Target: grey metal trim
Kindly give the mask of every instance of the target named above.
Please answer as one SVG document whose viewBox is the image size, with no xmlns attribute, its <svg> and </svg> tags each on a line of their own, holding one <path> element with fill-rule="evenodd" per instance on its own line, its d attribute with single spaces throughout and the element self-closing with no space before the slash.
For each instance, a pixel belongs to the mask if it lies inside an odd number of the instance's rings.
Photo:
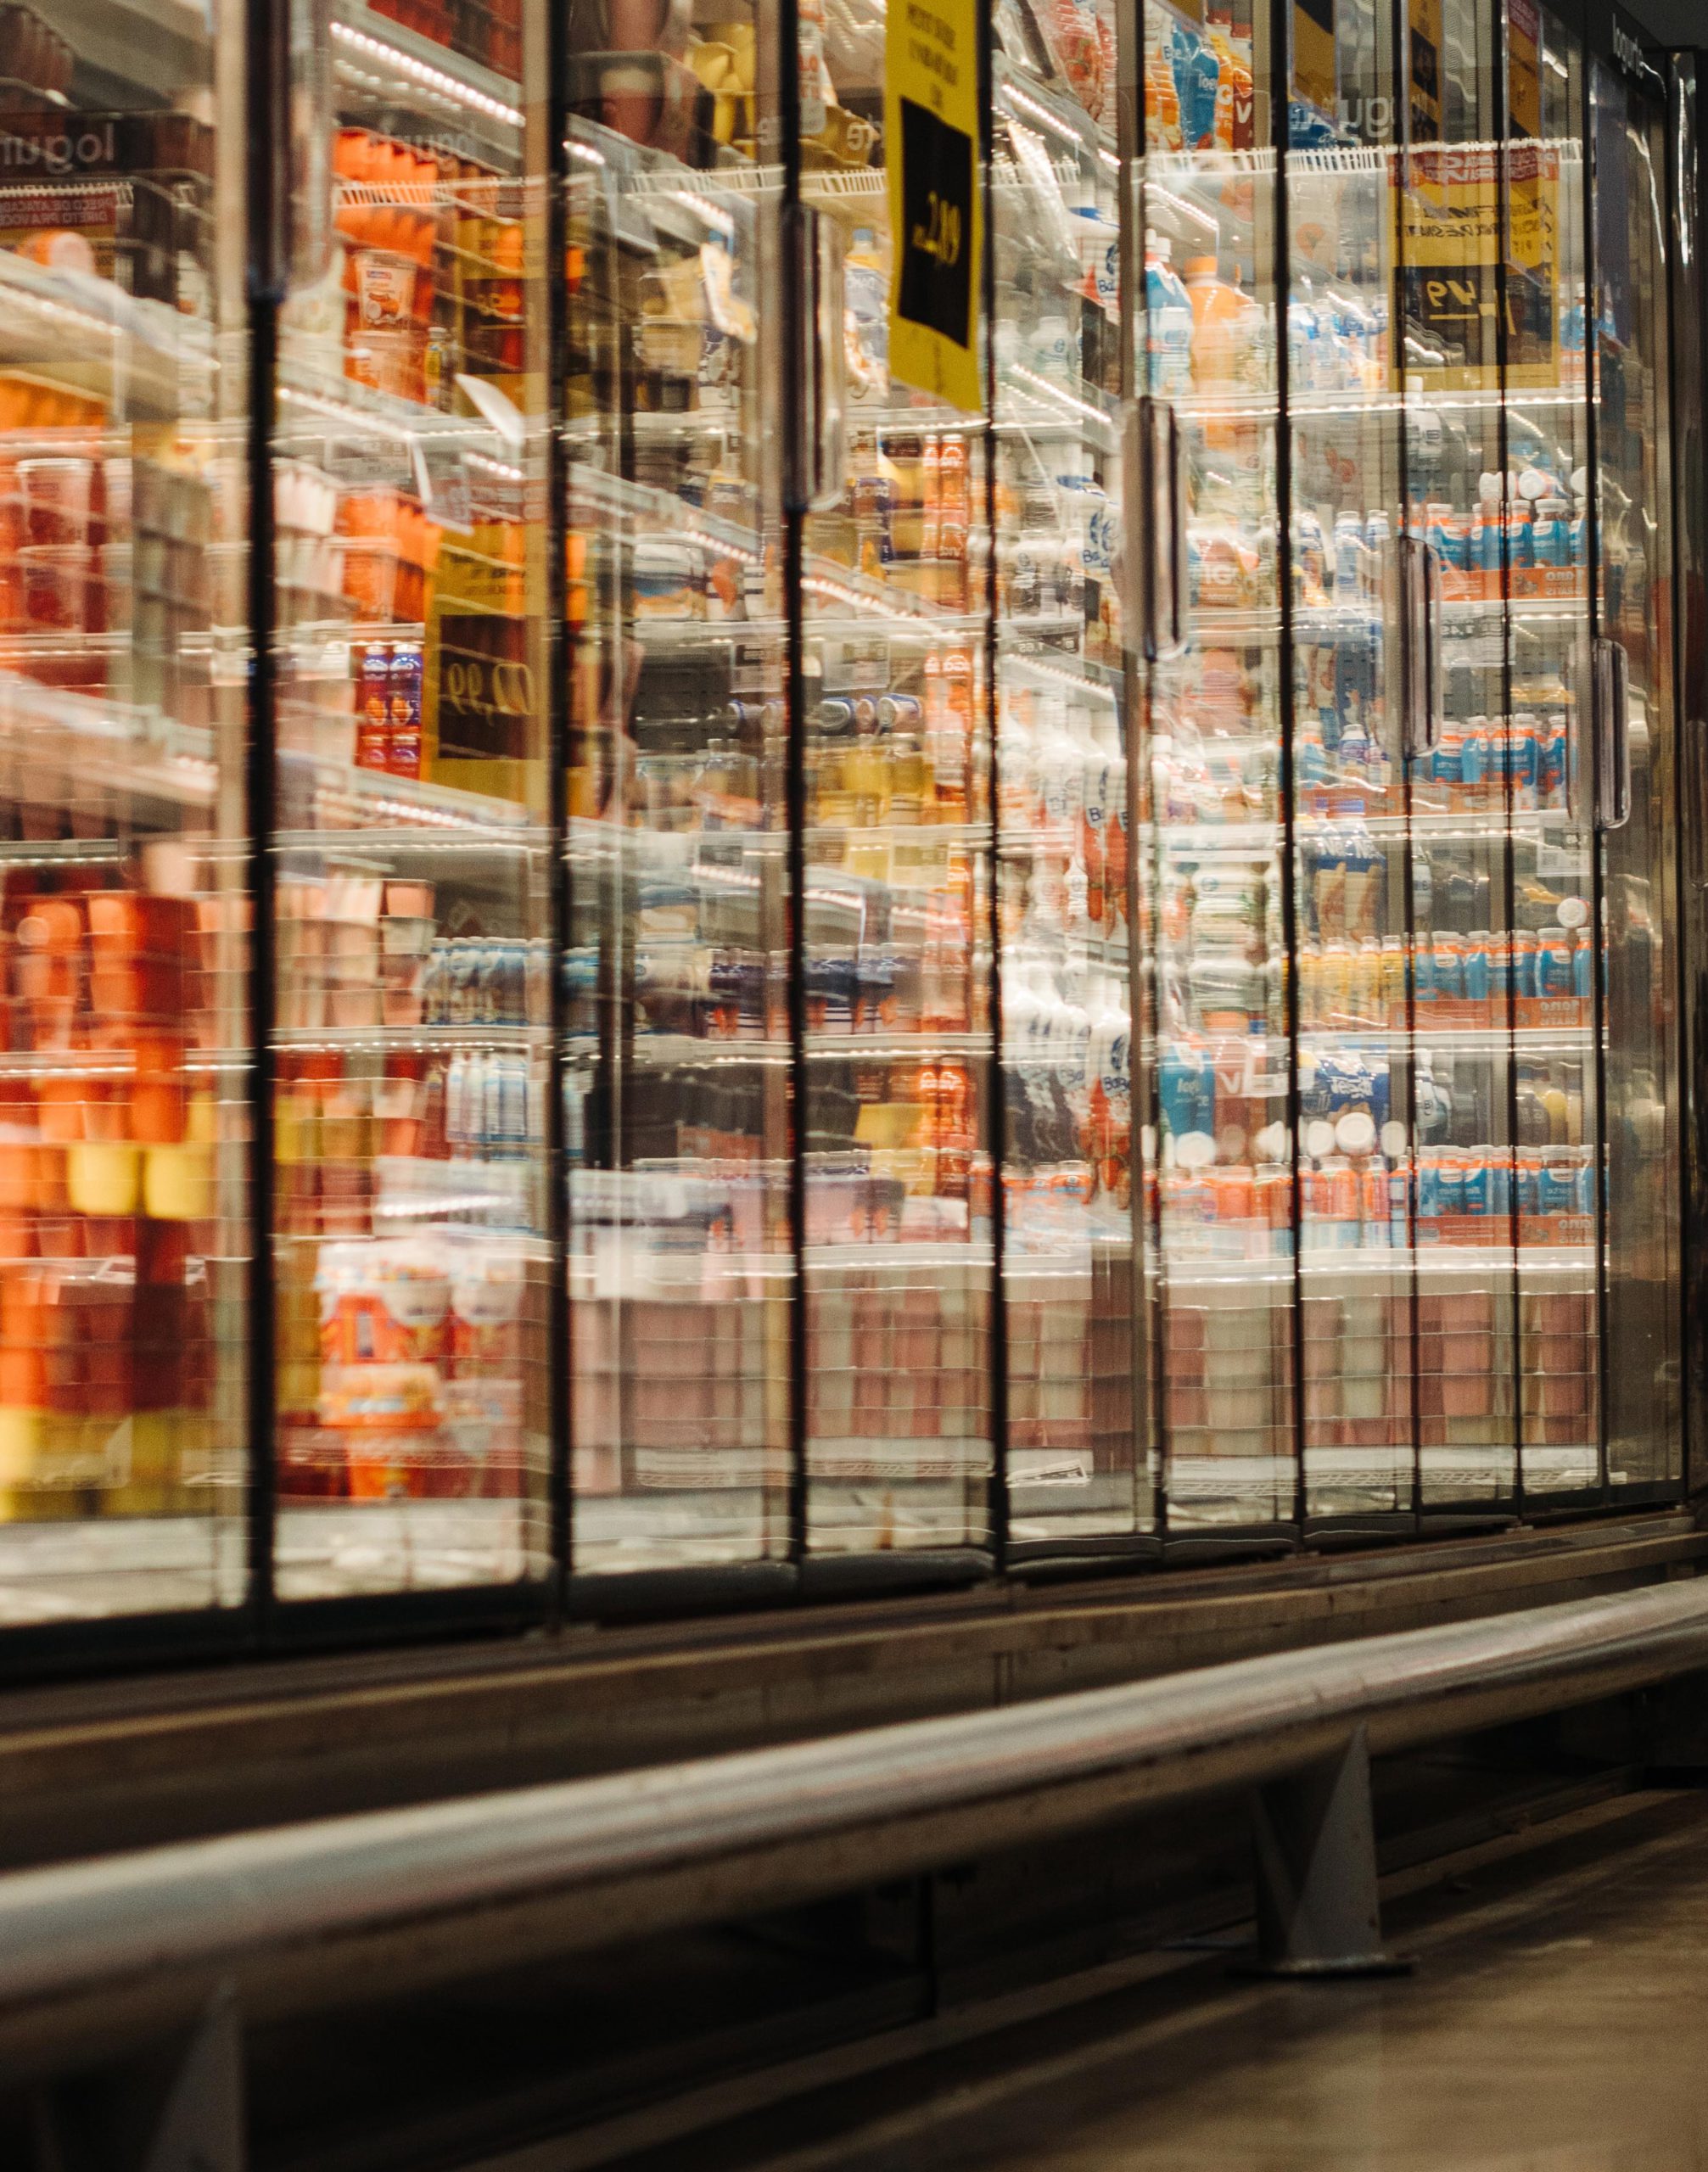
<svg viewBox="0 0 1708 2172">
<path fill-rule="evenodd" d="M 1340 1752 L 1361 1725 L 1378 1753 L 1708 1669 L 1708 1578 L 1311 1651 L 1267 1655 L 1153 1681 L 662 1767 L 267 1830 L 22 1873 L 0 1881 L 0 2067 L 13 2074 L 51 2066 L 189 2019 L 229 1982 L 247 2022 L 397 1992 L 846 1889 L 1219 1789 L 1266 1782 Z"/>
</svg>

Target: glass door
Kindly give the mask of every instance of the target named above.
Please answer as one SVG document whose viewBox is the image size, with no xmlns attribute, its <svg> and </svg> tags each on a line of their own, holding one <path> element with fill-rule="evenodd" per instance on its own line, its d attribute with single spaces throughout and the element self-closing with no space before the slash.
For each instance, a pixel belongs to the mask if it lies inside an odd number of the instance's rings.
<svg viewBox="0 0 1708 2172">
<path fill-rule="evenodd" d="M 1584 144 L 1585 62 L 1579 42 L 1545 12 L 1514 7 L 1508 20 L 1507 421 L 1509 493 L 1506 666 L 1517 755 L 1509 782 L 1513 882 L 1511 947 L 1513 1207 L 1518 1244 L 1518 1425 L 1525 1503 L 1581 1503 L 1601 1484 L 1601 1350 L 1596 1298 L 1595 1159 L 1603 1108 L 1596 1046 L 1595 903 L 1597 894 L 1589 531 L 1592 413 L 1585 356 L 1589 175 Z"/>
<path fill-rule="evenodd" d="M 991 439 L 981 232 L 987 182 L 981 148 L 979 58 L 972 12 L 926 26 L 928 65 L 921 71 L 900 11 L 809 3 L 799 8 L 798 232 L 816 268 L 803 267 L 802 302 L 843 331 L 817 332 L 821 395 L 797 459 L 802 871 L 797 1106 L 800 1111 L 805 1546 L 809 1557 L 964 1556 L 989 1545 L 994 1458 L 996 1066 L 992 1022 Z M 1047 296 L 1055 384 L 1078 381 L 1063 317 Z M 921 288 L 940 281 L 940 339 L 922 334 Z M 910 70 L 936 81 L 943 106 L 906 91 Z M 1043 616 L 1060 628 L 1070 608 L 1059 596 Z"/>
<path fill-rule="evenodd" d="M 1303 1514 L 1308 1524 L 1380 1529 L 1413 1509 L 1414 1478 L 1416 1224 L 1409 1211 L 1419 1171 L 1410 1034 L 1421 793 L 1413 755 L 1427 727 L 1407 664 L 1422 605 L 1420 523 L 1408 521 L 1403 321 L 1390 322 L 1398 288 L 1394 51 L 1391 9 L 1381 1 L 1337 8 L 1330 31 L 1303 8 L 1295 12 L 1287 189 L 1286 388 L 1291 747 L 1287 912 L 1294 947 L 1299 1324 Z"/>
<path fill-rule="evenodd" d="M 1080 10 L 1078 19 L 1015 6 L 997 10 L 991 204 L 994 245 L 996 781 L 1003 1119 L 1002 1178 L 1007 1492 L 1011 1548 L 1056 1552 L 1130 1539 L 1151 1527 L 1153 1481 L 1135 1335 L 1141 1314 L 1134 1237 L 1144 1206 L 1134 1173 L 1133 935 L 1128 754 L 1137 626 L 1133 604 L 1147 529 L 1129 526 L 1123 463 L 1134 415 L 1132 152 L 1118 92 L 1130 26 L 1119 10 Z"/>
<path fill-rule="evenodd" d="M 1601 1333 L 1605 1359 L 1605 1479 L 1616 1498 L 1680 1479 L 1679 1189 L 1674 656 L 1672 622 L 1666 131 L 1659 77 L 1650 91 L 1599 63 L 1591 72 L 1593 328 L 1590 349 L 1595 423 L 1593 602 L 1600 1007 L 1599 1046 L 1604 1116 L 1600 1173 L 1603 1257 Z"/>
<path fill-rule="evenodd" d="M 1133 381 L 1145 396 L 1130 547 L 1141 554 L 1145 708 L 1139 913 L 1151 954 L 1145 1044 L 1154 1050 L 1154 1125 L 1144 1132 L 1161 1326 L 1158 1375 L 1167 1533 L 1266 1534 L 1296 1514 L 1298 1440 L 1294 1363 L 1296 1240 L 1291 1124 L 1289 816 L 1283 798 L 1287 627 L 1278 543 L 1281 465 L 1276 162 L 1269 7 L 1216 6 L 1203 22 L 1149 0 L 1143 14 L 1144 155 L 1135 196 L 1134 249 L 1143 255 Z"/>
<path fill-rule="evenodd" d="M 1409 752 L 1409 1116 L 1415 1271 L 1419 1503 L 1427 1514 L 1509 1514 L 1517 1484 L 1512 1033 L 1528 1016 L 1537 944 L 1518 915 L 1513 843 L 1539 820 L 1534 723 L 1511 705 L 1506 628 L 1527 609 L 1532 490 L 1554 464 L 1507 414 L 1509 342 L 1502 262 L 1505 129 L 1498 17 L 1475 0 L 1408 0 L 1401 97 L 1400 282 L 1395 367 L 1403 406 Z"/>
<path fill-rule="evenodd" d="M 246 714 L 248 473 L 242 14 L 146 0 L 107 8 L 59 1 L 0 16 L 0 1622 L 23 1624 L 233 1605 L 245 1593 L 248 1126 Z"/>
<path fill-rule="evenodd" d="M 277 974 L 272 1034 L 277 1497 L 276 1589 L 287 1600 L 515 1583 L 545 1569 L 550 1295 L 546 1149 L 552 844 L 546 738 L 548 630 L 544 9 L 512 1 L 331 0 L 329 20 L 305 22 L 291 53 L 290 280 L 280 313 L 273 458 L 275 702 L 270 881 Z"/>
<path fill-rule="evenodd" d="M 570 8 L 564 216 L 565 676 L 568 691 L 567 953 L 563 961 L 563 1121 L 568 1184 L 573 1565 L 579 1577 L 711 1570 L 764 1574 L 791 1553 L 792 1160 L 790 675 L 776 422 L 781 382 L 780 53 L 772 9 L 748 0 L 592 0 Z"/>
</svg>

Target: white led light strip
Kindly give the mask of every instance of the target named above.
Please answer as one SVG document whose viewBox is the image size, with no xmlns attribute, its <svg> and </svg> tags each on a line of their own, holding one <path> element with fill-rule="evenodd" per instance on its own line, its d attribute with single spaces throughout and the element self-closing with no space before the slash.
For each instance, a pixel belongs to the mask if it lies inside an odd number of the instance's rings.
<svg viewBox="0 0 1708 2172">
<path fill-rule="evenodd" d="M 394 45 L 336 21 L 330 26 L 335 39 L 442 97 L 520 130 L 525 119 L 520 109 L 510 105 L 459 81 L 452 75 L 419 60 Z"/>
</svg>

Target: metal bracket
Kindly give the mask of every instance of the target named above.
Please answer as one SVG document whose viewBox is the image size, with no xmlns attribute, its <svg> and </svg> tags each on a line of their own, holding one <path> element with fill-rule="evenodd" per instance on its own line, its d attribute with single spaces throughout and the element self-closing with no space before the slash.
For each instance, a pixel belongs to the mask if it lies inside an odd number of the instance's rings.
<svg viewBox="0 0 1708 2172">
<path fill-rule="evenodd" d="M 221 1988 L 192 2029 L 165 2046 L 156 2046 L 112 2068 L 67 2078 L 36 2102 L 36 2159 L 52 2172 L 246 2172 L 242 2030 L 235 1997 L 229 1987 Z"/>
<path fill-rule="evenodd" d="M 1324 1979 L 1408 1973 L 1413 1964 L 1382 1949 L 1366 1730 L 1361 1724 L 1340 1755 L 1254 1790 L 1252 1803 L 1258 1951 L 1254 1973 L 1272 1976 Z"/>
</svg>

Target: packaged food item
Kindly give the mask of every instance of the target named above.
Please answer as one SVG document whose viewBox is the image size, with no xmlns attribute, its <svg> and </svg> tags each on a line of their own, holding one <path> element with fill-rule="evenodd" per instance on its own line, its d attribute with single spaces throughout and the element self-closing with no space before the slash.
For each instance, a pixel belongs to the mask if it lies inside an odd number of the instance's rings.
<svg viewBox="0 0 1708 2172">
<path fill-rule="evenodd" d="M 1180 109 L 1166 32 L 1151 31 L 1147 36 L 1145 59 L 1145 85 L 1147 145 L 1160 150 L 1178 151 L 1183 147 Z"/>
<path fill-rule="evenodd" d="M 1222 279 L 1215 256 L 1189 258 L 1181 269 L 1193 313 L 1191 374 L 1200 390 L 1263 389 L 1270 374 L 1267 316 L 1259 305 L 1235 283 Z"/>
<path fill-rule="evenodd" d="M 1169 27 L 1169 59 L 1174 81 L 1183 148 L 1208 150 L 1217 148 L 1218 104 L 1222 86 L 1222 66 L 1211 43 L 1200 30 L 1176 17 Z"/>
<path fill-rule="evenodd" d="M 872 227 L 857 228 L 844 262 L 844 290 L 849 361 L 854 399 L 883 400 L 888 397 L 888 268 L 886 252 L 881 249 Z"/>
<path fill-rule="evenodd" d="M 1145 333 L 1150 389 L 1154 397 L 1173 398 L 1187 392 L 1192 379 L 1192 350 L 1196 322 L 1191 298 L 1170 263 L 1170 244 L 1166 238 L 1147 236 L 1145 259 Z"/>
<path fill-rule="evenodd" d="M 1219 64 L 1216 132 L 1218 147 L 1235 152 L 1252 149 L 1255 143 L 1255 106 L 1249 38 L 1236 38 L 1230 17 L 1211 13 L 1207 25 L 1208 35 Z"/>
</svg>

